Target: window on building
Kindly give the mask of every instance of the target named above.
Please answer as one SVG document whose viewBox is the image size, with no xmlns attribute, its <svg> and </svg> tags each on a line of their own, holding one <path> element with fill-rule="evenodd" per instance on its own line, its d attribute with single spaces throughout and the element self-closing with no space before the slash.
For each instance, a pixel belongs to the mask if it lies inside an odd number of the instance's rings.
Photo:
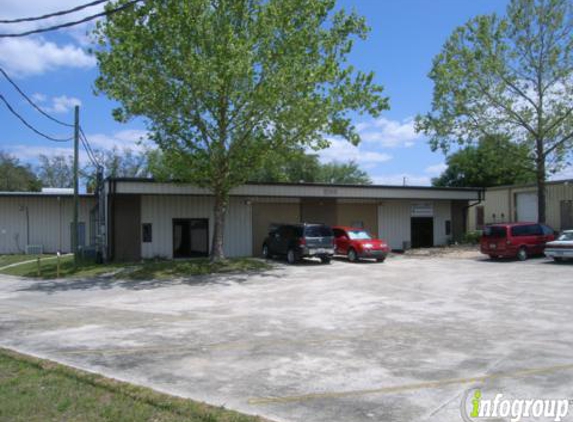
<svg viewBox="0 0 573 422">
<path fill-rule="evenodd" d="M 445 223 L 445 232 L 446 236 L 452 235 L 451 234 L 451 222 L 450 220 L 446 220 Z"/>
<path fill-rule="evenodd" d="M 152 224 L 150 223 L 143 223 L 142 226 L 142 240 L 144 243 L 148 243 L 152 242 Z"/>
</svg>

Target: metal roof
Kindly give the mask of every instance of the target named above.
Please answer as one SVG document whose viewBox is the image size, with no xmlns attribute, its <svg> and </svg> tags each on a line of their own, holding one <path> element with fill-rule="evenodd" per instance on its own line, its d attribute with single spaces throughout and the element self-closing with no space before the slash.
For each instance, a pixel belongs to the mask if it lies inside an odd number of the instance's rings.
<svg viewBox="0 0 573 422">
<path fill-rule="evenodd" d="M 0 191 L 0 197 L 73 197 L 73 193 L 44 192 L 8 192 Z M 93 198 L 96 196 L 93 194 L 83 193 L 78 195 L 81 197 L 86 197 Z"/>
<path fill-rule="evenodd" d="M 231 189 L 231 196 L 260 197 L 328 198 L 380 199 L 461 200 L 480 200 L 483 196 L 483 189 L 459 188 L 447 188 L 383 185 L 357 185 L 310 183 L 248 183 Z M 114 193 L 123 194 L 159 195 L 163 194 L 174 195 L 211 195 L 210 190 L 186 183 L 174 182 L 162 182 L 151 179 L 125 178 L 106 179 L 112 184 Z"/>
</svg>

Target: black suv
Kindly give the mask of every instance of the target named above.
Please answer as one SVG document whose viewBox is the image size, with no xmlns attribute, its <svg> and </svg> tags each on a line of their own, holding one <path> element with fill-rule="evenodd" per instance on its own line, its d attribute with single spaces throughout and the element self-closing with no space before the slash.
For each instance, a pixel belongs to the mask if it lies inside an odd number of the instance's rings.
<svg viewBox="0 0 573 422">
<path fill-rule="evenodd" d="M 272 225 L 262 247 L 262 253 L 265 258 L 271 258 L 276 255 L 286 256 L 288 263 L 292 264 L 300 260 L 305 257 L 319 257 L 323 263 L 329 263 L 334 253 L 334 234 L 330 227 L 323 224 L 315 224 L 301 223 L 299 224 L 286 224 Z"/>
</svg>

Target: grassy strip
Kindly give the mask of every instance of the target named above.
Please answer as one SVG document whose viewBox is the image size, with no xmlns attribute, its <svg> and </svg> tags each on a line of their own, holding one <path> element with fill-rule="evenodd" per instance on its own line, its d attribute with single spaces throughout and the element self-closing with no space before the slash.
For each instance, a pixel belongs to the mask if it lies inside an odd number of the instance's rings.
<svg viewBox="0 0 573 422">
<path fill-rule="evenodd" d="M 261 271 L 269 269 L 270 265 L 262 260 L 250 258 L 235 258 L 213 263 L 206 259 L 177 260 L 173 261 L 161 260 L 148 260 L 136 263 L 117 263 L 97 264 L 90 262 L 81 263 L 76 269 L 73 263 L 73 257 L 68 256 L 61 258 L 60 271 L 60 277 L 96 277 L 111 273 L 110 277 L 117 279 L 149 280 L 154 279 L 167 279 L 190 276 L 218 273 Z M 3 269 L 0 273 L 31 278 L 38 278 L 38 267 L 36 262 Z M 52 279 L 57 277 L 57 260 L 52 260 L 41 261 L 39 279 Z"/>
<path fill-rule="evenodd" d="M 150 389 L 114 380 L 68 367 L 46 360 L 38 359 L 0 348 L 0 420 L 16 422 L 72 421 L 109 422 L 139 422 L 143 421 L 164 422 L 245 422 L 265 421 L 260 418 L 240 414 L 236 412 L 156 392 Z"/>
<path fill-rule="evenodd" d="M 16 263 L 36 259 L 38 255 L 15 254 L 11 254 L 7 255 L 0 255 L 0 267 L 2 267 Z M 47 257 L 52 257 L 55 255 L 41 255 L 42 258 Z"/>
</svg>

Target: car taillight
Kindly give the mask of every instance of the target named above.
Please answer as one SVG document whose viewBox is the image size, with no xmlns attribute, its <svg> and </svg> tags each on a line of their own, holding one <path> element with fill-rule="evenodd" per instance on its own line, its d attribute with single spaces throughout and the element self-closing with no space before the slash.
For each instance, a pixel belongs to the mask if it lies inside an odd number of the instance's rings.
<svg viewBox="0 0 573 422">
<path fill-rule="evenodd" d="M 300 247 L 306 246 L 306 239 L 304 238 L 300 238 L 299 241 L 299 246 L 302 246 Z"/>
</svg>

